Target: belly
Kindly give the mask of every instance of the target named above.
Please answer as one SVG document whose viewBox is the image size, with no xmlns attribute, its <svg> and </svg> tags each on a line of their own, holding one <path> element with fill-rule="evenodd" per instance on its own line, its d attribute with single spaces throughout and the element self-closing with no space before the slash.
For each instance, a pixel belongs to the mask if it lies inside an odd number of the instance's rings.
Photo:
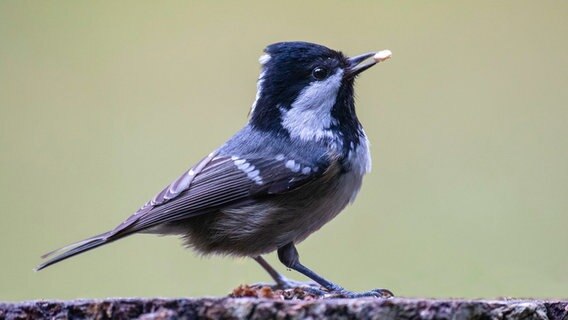
<svg viewBox="0 0 568 320">
<path fill-rule="evenodd" d="M 353 171 L 346 173 L 339 173 L 333 178 L 325 181 L 309 184 L 295 191 L 249 203 L 244 203 L 212 213 L 194 217 L 184 223 L 184 229 L 188 231 L 185 237 L 187 245 L 204 254 L 214 253 L 241 256 L 255 256 L 271 252 L 290 242 L 299 243 L 332 219 L 344 209 L 349 203 L 353 201 L 361 186 L 362 180 L 362 174 Z"/>
</svg>

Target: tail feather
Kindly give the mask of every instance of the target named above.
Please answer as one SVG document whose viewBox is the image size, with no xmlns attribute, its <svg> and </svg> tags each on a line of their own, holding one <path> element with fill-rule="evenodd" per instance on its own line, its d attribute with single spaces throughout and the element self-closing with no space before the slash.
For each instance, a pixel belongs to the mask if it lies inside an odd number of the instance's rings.
<svg viewBox="0 0 568 320">
<path fill-rule="evenodd" d="M 114 241 L 116 239 L 110 239 L 107 237 L 108 233 L 104 233 L 84 240 L 50 252 L 42 256 L 44 259 L 54 255 L 56 255 L 35 268 L 35 271 L 39 271 L 49 266 L 79 254 L 90 250 L 109 243 Z"/>
</svg>

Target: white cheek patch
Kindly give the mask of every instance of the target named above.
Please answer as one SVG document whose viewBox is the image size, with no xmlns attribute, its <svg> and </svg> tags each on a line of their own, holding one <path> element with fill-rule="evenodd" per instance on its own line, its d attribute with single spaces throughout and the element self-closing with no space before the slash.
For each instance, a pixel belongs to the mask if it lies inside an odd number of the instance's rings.
<svg viewBox="0 0 568 320">
<path fill-rule="evenodd" d="M 337 94 L 342 82 L 343 70 L 340 69 L 323 81 L 314 81 L 301 91 L 289 110 L 281 108 L 282 118 L 282 125 L 289 133 L 291 137 L 298 138 L 306 141 L 313 140 L 320 140 L 326 138 L 333 138 L 333 135 L 329 129 L 331 125 L 337 121 L 331 116 L 331 111 L 336 102 Z"/>
</svg>

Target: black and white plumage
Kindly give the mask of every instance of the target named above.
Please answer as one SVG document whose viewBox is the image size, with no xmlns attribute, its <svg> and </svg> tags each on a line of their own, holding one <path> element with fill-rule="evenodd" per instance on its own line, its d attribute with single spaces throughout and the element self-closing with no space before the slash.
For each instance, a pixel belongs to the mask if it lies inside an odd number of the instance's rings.
<svg viewBox="0 0 568 320">
<path fill-rule="evenodd" d="M 147 233 L 181 235 L 188 246 L 203 254 L 219 254 L 252 257 L 271 273 L 280 286 L 287 286 L 289 282 L 268 265 L 260 256 L 277 250 L 280 259 L 285 265 L 306 275 L 321 285 L 329 292 L 350 296 L 356 295 L 322 278 L 301 264 L 294 246 L 332 219 L 354 199 L 361 186 L 364 174 L 370 170 L 371 164 L 368 140 L 355 112 L 353 85 L 356 76 L 376 63 L 379 59 L 363 64 L 375 52 L 348 59 L 341 53 L 319 45 L 303 42 L 283 42 L 268 46 L 260 60 L 262 68 L 258 82 L 256 99 L 251 109 L 249 123 L 225 143 L 179 177 L 115 229 L 50 253 L 43 257 L 53 257 L 39 266 L 38 270 L 78 254 L 136 233 Z M 375 290 L 362 295 L 381 296 L 387 291 Z"/>
</svg>

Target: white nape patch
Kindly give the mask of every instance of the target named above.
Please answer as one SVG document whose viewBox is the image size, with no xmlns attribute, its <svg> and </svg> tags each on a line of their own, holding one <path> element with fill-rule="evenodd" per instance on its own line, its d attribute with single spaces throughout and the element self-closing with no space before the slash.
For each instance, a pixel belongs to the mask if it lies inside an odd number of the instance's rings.
<svg viewBox="0 0 568 320">
<path fill-rule="evenodd" d="M 272 57 L 268 54 L 266 53 L 262 55 L 259 58 L 259 62 L 261 65 L 265 65 L 271 58 Z"/>
<path fill-rule="evenodd" d="M 253 103 L 249 114 L 252 115 L 256 107 L 258 101 L 261 95 L 262 88 L 264 80 L 265 73 L 266 72 L 262 71 L 257 81 L 257 92 L 255 97 L 255 101 Z M 259 57 L 259 62 L 263 67 L 271 58 L 270 54 L 265 53 Z"/>
<path fill-rule="evenodd" d="M 264 79 L 265 72 L 263 70 L 260 75 L 257 81 L 257 90 L 255 98 L 255 100 L 253 103 L 249 114 L 252 115 L 256 107 L 258 101 L 261 95 Z"/>
<path fill-rule="evenodd" d="M 301 169 L 301 165 L 293 160 L 289 160 L 285 163 L 285 167 L 289 169 L 294 172 L 300 172 Z"/>
<path fill-rule="evenodd" d="M 331 125 L 337 121 L 331 115 L 331 111 L 336 101 L 338 91 L 341 85 L 344 70 L 338 69 L 338 71 L 323 81 L 314 81 L 301 91 L 289 110 L 280 107 L 282 115 L 282 126 L 287 129 L 291 137 L 298 138 L 307 141 L 320 140 L 326 138 L 332 138 L 333 134 L 329 129 Z"/>
<path fill-rule="evenodd" d="M 256 183 L 256 184 L 260 185 L 264 184 L 261 176 L 259 170 L 256 169 L 255 166 L 250 163 L 245 160 L 247 159 L 240 159 L 240 158 L 236 156 L 232 156 L 231 159 L 237 168 L 247 175 L 248 178 Z"/>
</svg>

